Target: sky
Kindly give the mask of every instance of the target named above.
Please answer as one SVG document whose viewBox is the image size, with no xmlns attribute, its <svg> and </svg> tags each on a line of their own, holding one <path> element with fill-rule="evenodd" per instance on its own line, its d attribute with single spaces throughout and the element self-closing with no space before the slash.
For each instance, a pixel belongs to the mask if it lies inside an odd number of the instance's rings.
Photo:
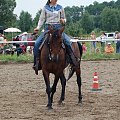
<svg viewBox="0 0 120 120">
<path fill-rule="evenodd" d="M 43 8 L 47 1 L 48 0 L 16 0 L 17 5 L 14 11 L 15 15 L 16 13 L 19 18 L 20 13 L 22 10 L 31 14 L 33 19 L 35 17 L 37 12 L 41 9 Z M 73 7 L 71 6 L 76 6 L 80 7 L 82 5 L 87 6 L 91 4 L 93 4 L 94 1 L 96 1 L 100 3 L 104 2 L 105 1 L 109 2 L 113 0 L 58 0 L 58 2 L 56 2 L 64 7 L 68 6 Z"/>
</svg>

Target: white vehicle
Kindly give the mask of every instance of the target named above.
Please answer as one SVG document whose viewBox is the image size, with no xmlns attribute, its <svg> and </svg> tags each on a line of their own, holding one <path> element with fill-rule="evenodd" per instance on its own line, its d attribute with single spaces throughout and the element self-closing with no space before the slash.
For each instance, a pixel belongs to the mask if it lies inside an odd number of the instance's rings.
<svg viewBox="0 0 120 120">
<path fill-rule="evenodd" d="M 112 33 L 105 33 L 106 36 L 105 39 L 115 39 L 115 32 L 110 32 Z M 100 40 L 102 38 L 100 36 L 96 38 L 96 40 Z"/>
<path fill-rule="evenodd" d="M 105 33 L 106 35 L 106 39 L 115 39 L 115 32 L 110 32 L 112 33 Z"/>
</svg>

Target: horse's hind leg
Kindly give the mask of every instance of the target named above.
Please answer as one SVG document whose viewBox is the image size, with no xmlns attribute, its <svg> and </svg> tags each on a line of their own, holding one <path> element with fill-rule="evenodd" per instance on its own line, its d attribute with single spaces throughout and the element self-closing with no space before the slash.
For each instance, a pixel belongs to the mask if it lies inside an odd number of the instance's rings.
<svg viewBox="0 0 120 120">
<path fill-rule="evenodd" d="M 79 67 L 76 71 L 77 80 L 78 88 L 79 95 L 78 96 L 78 103 L 82 103 L 82 99 L 81 88 L 81 71 Z"/>
<path fill-rule="evenodd" d="M 59 104 L 63 103 L 61 102 L 64 101 L 65 97 L 65 89 L 66 83 L 66 79 L 64 75 L 64 73 L 62 73 L 62 75 L 60 77 L 62 87 L 61 96 L 59 102 Z"/>
</svg>

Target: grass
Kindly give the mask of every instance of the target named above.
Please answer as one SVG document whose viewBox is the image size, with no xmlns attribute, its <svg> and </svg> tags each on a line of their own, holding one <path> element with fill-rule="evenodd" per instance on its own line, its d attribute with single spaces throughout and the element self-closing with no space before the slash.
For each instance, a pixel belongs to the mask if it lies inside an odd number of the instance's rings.
<svg viewBox="0 0 120 120">
<path fill-rule="evenodd" d="M 85 53 L 87 54 L 83 54 L 82 59 L 85 60 L 107 60 L 111 59 L 109 60 L 113 59 L 120 60 L 120 54 L 114 54 L 116 53 L 111 54 L 99 53 L 93 53 L 89 54 L 91 53 Z"/>
<path fill-rule="evenodd" d="M 10 55 L 0 55 L 0 63 L 29 63 L 33 62 L 33 55 L 29 54 L 20 55 L 18 58 L 16 54 L 12 56 Z M 112 59 L 119 60 L 120 60 L 120 54 L 114 54 L 116 53 L 111 54 L 99 53 L 85 53 L 87 54 L 83 54 L 82 59 L 83 60 L 112 60 L 110 59 L 114 60 Z"/>
<path fill-rule="evenodd" d="M 6 63 L 10 62 L 15 63 L 15 62 L 19 63 L 26 62 L 24 63 L 33 62 L 33 55 L 28 54 L 20 55 L 18 58 L 16 54 L 12 56 L 10 55 L 0 55 L 0 62 L 2 63 Z"/>
</svg>

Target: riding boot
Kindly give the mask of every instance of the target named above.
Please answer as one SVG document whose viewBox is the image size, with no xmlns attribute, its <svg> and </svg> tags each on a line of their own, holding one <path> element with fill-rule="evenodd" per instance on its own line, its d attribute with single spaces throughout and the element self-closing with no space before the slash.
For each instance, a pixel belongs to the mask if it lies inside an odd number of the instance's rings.
<svg viewBox="0 0 120 120">
<path fill-rule="evenodd" d="M 79 62 L 75 56 L 71 47 L 69 46 L 67 46 L 67 52 L 70 58 L 71 64 L 73 64 L 74 67 L 77 68 L 79 67 Z"/>
<path fill-rule="evenodd" d="M 35 74 L 38 75 L 39 65 L 39 57 L 37 57 L 34 62 L 33 69 L 35 70 Z"/>
</svg>

